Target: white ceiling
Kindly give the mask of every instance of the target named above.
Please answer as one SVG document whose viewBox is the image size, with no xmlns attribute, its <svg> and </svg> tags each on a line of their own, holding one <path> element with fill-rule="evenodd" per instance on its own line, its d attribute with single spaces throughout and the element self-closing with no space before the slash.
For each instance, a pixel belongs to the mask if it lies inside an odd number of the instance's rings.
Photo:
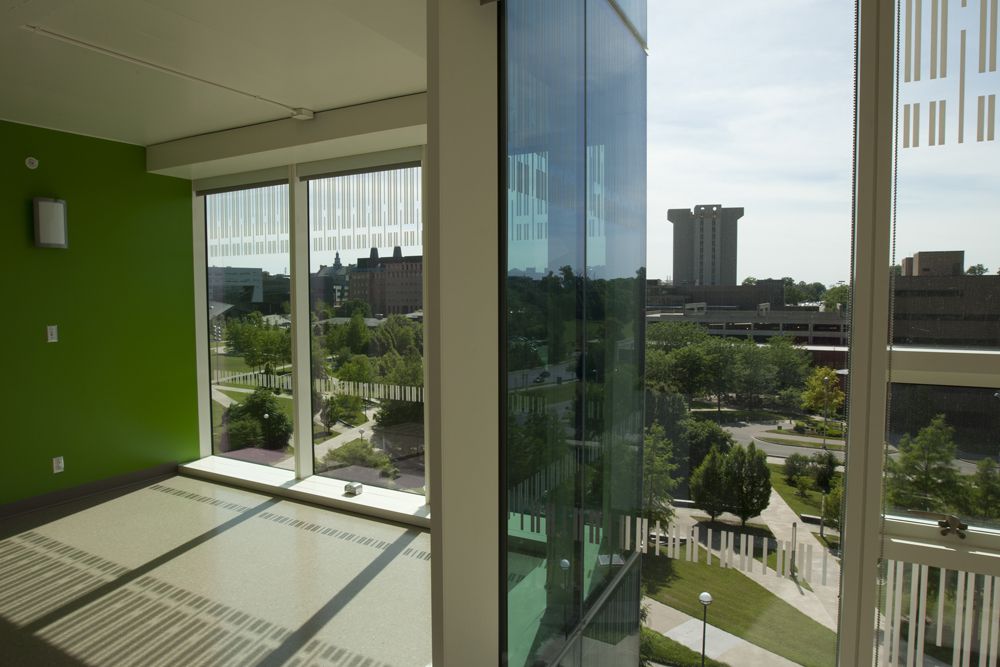
<svg viewBox="0 0 1000 667">
<path fill-rule="evenodd" d="M 103 53 L 24 29 L 28 25 L 294 107 L 322 111 L 426 90 L 425 0 L 86 0 L 0 0 L 0 117 L 7 120 L 147 146 L 184 137 L 289 117 L 289 112 L 278 105 L 132 63 Z"/>
</svg>

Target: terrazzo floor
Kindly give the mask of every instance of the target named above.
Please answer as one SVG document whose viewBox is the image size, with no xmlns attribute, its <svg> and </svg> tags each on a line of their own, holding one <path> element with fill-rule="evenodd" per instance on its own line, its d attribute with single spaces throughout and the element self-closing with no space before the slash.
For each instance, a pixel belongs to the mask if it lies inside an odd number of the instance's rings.
<svg viewBox="0 0 1000 667">
<path fill-rule="evenodd" d="M 220 665 L 332 665 L 357 667 L 426 666 L 431 662 L 430 581 L 430 536 L 426 531 L 372 520 L 177 475 L 127 492 L 100 496 L 0 521 L 0 665 Z"/>
</svg>

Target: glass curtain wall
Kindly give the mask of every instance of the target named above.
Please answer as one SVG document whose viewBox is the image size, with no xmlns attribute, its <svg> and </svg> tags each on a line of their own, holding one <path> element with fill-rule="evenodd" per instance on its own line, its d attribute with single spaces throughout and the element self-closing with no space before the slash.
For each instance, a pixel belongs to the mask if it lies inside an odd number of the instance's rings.
<svg viewBox="0 0 1000 667">
<path fill-rule="evenodd" d="M 213 453 L 230 458 L 294 470 L 292 445 L 293 423 L 293 369 L 291 363 L 288 185 L 278 184 L 205 195 L 209 321 L 209 349 Z"/>
<path fill-rule="evenodd" d="M 423 280 L 420 166 L 407 166 L 309 180 L 311 353 L 314 472 L 319 475 L 420 494 L 424 493 L 423 316 Z"/>
<path fill-rule="evenodd" d="M 505 368 L 506 556 L 506 664 L 634 664 L 638 659 L 638 561 L 634 547 L 640 495 L 642 443 L 642 350 L 645 214 L 645 56 L 642 45 L 607 0 L 515 0 L 504 4 L 506 27 L 507 168 Z M 633 11 L 644 18 L 645 3 L 631 3 Z"/>
<path fill-rule="evenodd" d="M 994 221 L 1000 198 L 996 182 L 1000 167 L 996 131 L 996 98 L 1000 90 L 1000 74 L 997 70 L 997 3 L 985 1 L 907 0 L 898 3 L 893 248 L 889 259 L 893 382 L 889 389 L 884 479 L 887 534 L 923 525 L 929 538 L 940 542 L 933 550 L 914 548 L 926 540 L 909 538 L 913 548 L 902 552 L 890 538 L 880 581 L 878 664 L 994 665 L 1000 657 L 1000 578 L 994 554 L 1000 550 L 1000 381 L 995 359 L 1000 347 L 1000 234 Z"/>
</svg>

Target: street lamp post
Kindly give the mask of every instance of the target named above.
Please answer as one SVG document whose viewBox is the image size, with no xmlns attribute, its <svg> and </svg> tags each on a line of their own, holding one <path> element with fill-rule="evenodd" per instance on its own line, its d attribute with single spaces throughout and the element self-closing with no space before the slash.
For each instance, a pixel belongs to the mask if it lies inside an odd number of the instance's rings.
<svg viewBox="0 0 1000 667">
<path fill-rule="evenodd" d="M 795 559 L 796 555 L 797 539 L 797 522 L 793 522 L 792 527 L 792 545 L 789 571 L 794 579 L 796 575 L 796 563 Z"/>
<path fill-rule="evenodd" d="M 568 575 L 571 564 L 568 559 L 563 558 L 560 561 L 559 565 L 563 573 L 563 591 L 564 625 L 564 637 L 568 636 L 568 599 L 569 595 L 568 586 Z"/>
<path fill-rule="evenodd" d="M 706 592 L 702 592 L 699 596 L 699 601 L 703 606 L 703 636 L 701 656 L 701 665 L 704 667 L 705 663 L 706 644 L 707 624 L 707 614 L 708 606 L 712 603 L 713 599 L 710 593 Z"/>
<path fill-rule="evenodd" d="M 828 425 L 828 417 L 829 397 L 830 389 L 829 384 L 831 379 L 829 375 L 823 375 L 824 395 L 824 414 L 823 437 L 822 446 L 824 450 L 827 449 L 826 441 Z"/>
</svg>

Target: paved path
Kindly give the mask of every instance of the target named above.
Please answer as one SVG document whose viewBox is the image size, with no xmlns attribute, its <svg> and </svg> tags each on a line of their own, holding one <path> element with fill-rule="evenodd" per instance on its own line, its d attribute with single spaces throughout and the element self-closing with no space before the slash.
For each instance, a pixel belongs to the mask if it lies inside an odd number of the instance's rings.
<svg viewBox="0 0 1000 667">
<path fill-rule="evenodd" d="M 366 437 L 370 439 L 373 431 L 374 419 L 379 406 L 375 406 L 366 409 L 364 412 L 368 421 L 361 425 L 356 427 L 345 426 L 344 422 L 340 422 L 333 428 L 338 429 L 345 428 L 339 435 L 314 445 L 314 453 L 315 461 L 320 462 L 329 451 L 334 450 L 356 439 Z"/>
<path fill-rule="evenodd" d="M 792 666 L 796 664 L 780 656 L 714 626 L 709 623 L 706 629 L 706 656 L 726 663 L 734 667 L 777 667 Z M 642 603 L 648 605 L 649 611 L 645 625 L 658 632 L 700 654 L 701 650 L 703 626 L 702 620 L 690 616 L 650 598 L 644 598 Z"/>
<path fill-rule="evenodd" d="M 779 578 L 773 574 L 763 575 L 756 571 L 751 577 L 807 615 L 829 628 L 837 630 L 839 599 L 840 563 L 831 555 L 827 555 L 827 585 L 822 584 L 822 567 L 825 548 L 802 523 L 797 515 L 776 490 L 772 489 L 769 505 L 758 518 L 766 523 L 776 538 L 781 541 L 791 541 L 793 534 L 792 523 L 796 522 L 800 525 L 796 536 L 799 543 L 798 548 L 804 549 L 806 544 L 813 543 L 811 592 L 798 586 L 793 580 Z"/>
</svg>

